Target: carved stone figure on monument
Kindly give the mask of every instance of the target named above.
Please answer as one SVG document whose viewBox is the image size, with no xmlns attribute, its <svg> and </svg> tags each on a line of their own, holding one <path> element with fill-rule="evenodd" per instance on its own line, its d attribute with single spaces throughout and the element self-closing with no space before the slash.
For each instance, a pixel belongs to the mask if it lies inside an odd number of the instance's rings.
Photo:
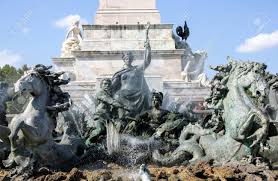
<svg viewBox="0 0 278 181">
<path fill-rule="evenodd" d="M 181 72 L 182 78 L 182 79 L 186 81 L 187 82 L 200 82 L 201 86 L 209 86 L 209 82 L 208 79 L 205 74 L 204 71 L 205 60 L 207 59 L 207 53 L 203 51 L 198 51 L 194 53 L 190 52 L 189 51 L 186 55 L 185 53 L 184 57 L 183 57 L 187 63 L 186 64 L 182 73 Z"/>
<path fill-rule="evenodd" d="M 130 52 L 123 54 L 124 68 L 121 70 L 115 73 L 112 79 L 112 90 L 114 98 L 122 104 L 126 106 L 130 111 L 130 115 L 133 116 L 149 108 L 150 96 L 149 88 L 147 84 L 144 76 L 144 72 L 146 68 L 150 65 L 151 61 L 151 49 L 149 40 L 148 35 L 150 25 L 148 23 L 146 30 L 145 54 L 144 63 L 140 65 L 134 66 L 132 64 L 134 57 L 132 52 Z"/>
<path fill-rule="evenodd" d="M 177 27 L 176 32 L 178 36 L 177 36 L 173 34 L 173 37 L 175 41 L 175 45 L 176 49 L 184 49 L 184 54 L 182 57 L 182 66 L 183 70 L 181 74 L 182 79 L 186 82 L 199 82 L 201 87 L 202 86 L 207 87 L 210 85 L 207 77 L 204 71 L 205 60 L 207 59 L 207 52 L 203 51 L 199 51 L 193 52 L 189 45 L 186 41 L 190 34 L 190 31 L 187 25 L 186 20 L 183 28 L 180 26 Z"/>
<path fill-rule="evenodd" d="M 82 36 L 81 31 L 79 25 L 79 20 L 78 20 L 73 23 L 73 24 L 69 29 L 66 35 L 66 38 L 64 42 L 63 41 L 62 52 L 61 57 L 72 57 L 72 51 L 76 51 L 81 49 L 80 44 L 81 39 L 82 41 Z"/>
</svg>

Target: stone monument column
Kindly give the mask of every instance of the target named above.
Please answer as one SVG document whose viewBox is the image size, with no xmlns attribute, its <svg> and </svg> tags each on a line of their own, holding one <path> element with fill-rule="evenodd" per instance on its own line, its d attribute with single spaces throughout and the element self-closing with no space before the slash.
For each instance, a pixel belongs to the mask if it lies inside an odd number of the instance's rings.
<svg viewBox="0 0 278 181">
<path fill-rule="evenodd" d="M 187 46 L 179 47 L 175 45 L 179 43 L 173 35 L 173 24 L 165 24 L 161 23 L 160 13 L 156 7 L 156 0 L 99 0 L 99 7 L 96 13 L 93 24 L 82 25 L 82 39 L 80 39 L 80 49 L 71 51 L 72 56 L 52 58 L 58 71 L 65 71 L 72 80 L 69 86 L 65 87 L 66 91 L 70 92 L 73 100 L 78 102 L 84 100 L 84 95 L 94 95 L 99 86 L 100 81 L 104 78 L 111 78 L 115 73 L 123 68 L 124 63 L 121 56 L 130 51 L 134 57 L 134 66 L 142 64 L 144 60 L 145 29 L 145 25 L 150 21 L 149 38 L 151 48 L 152 62 L 146 70 L 144 76 L 150 90 L 154 90 L 162 92 L 168 96 L 169 100 L 180 100 L 184 102 L 187 100 L 202 100 L 208 93 L 208 89 L 201 87 L 199 82 L 185 82 L 181 77 L 181 72 L 184 70 L 183 59 Z M 171 3 L 171 1 L 165 1 L 165 3 Z"/>
<path fill-rule="evenodd" d="M 128 25 L 129 24 L 147 24 L 148 21 L 152 24 L 159 24 L 161 23 L 160 18 L 160 14 L 158 10 L 156 8 L 156 0 L 99 0 L 99 9 L 97 10 L 94 23 L 97 25 L 105 25 L 124 24 Z"/>
</svg>

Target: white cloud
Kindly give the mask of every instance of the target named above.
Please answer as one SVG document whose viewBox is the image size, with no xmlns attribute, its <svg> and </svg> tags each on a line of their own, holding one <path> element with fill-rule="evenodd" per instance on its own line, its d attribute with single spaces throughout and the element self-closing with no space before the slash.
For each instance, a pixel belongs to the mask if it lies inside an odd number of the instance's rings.
<svg viewBox="0 0 278 181">
<path fill-rule="evenodd" d="M 79 20 L 81 24 L 88 24 L 88 21 L 85 19 L 80 17 L 80 15 L 76 15 L 78 14 L 74 15 L 69 15 L 63 18 L 59 19 L 56 21 L 55 22 L 55 26 L 59 28 L 67 28 L 71 26 L 72 26 L 75 21 Z"/>
<path fill-rule="evenodd" d="M 12 65 L 16 65 L 18 63 L 22 60 L 22 56 L 18 54 L 8 50 L 4 49 L 5 50 L 0 50 L 0 66 L 2 66 L 6 64 Z"/>
<path fill-rule="evenodd" d="M 245 40 L 245 42 L 240 45 L 236 50 L 239 52 L 244 53 L 256 52 L 260 51 L 264 49 L 271 48 L 277 46 L 278 46 L 278 30 L 268 34 L 266 33 L 262 33 L 250 38 Z"/>
</svg>

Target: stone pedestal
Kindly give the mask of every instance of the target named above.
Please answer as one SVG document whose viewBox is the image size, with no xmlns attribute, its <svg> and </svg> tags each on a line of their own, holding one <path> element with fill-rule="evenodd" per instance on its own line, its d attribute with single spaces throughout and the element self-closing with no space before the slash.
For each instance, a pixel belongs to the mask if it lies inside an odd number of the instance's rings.
<svg viewBox="0 0 278 181">
<path fill-rule="evenodd" d="M 145 34 L 145 25 L 83 25 L 83 33 L 84 39 L 81 44 L 81 51 L 115 51 L 124 50 L 122 51 L 129 50 L 144 50 Z M 173 25 L 169 24 L 154 24 L 150 26 L 149 35 L 151 46 L 153 50 L 175 50 L 175 42 L 172 37 L 172 33 Z"/>
<path fill-rule="evenodd" d="M 172 34 L 173 25 L 169 24 L 160 24 L 160 16 L 155 6 L 155 0 L 100 0 L 99 10 L 97 12 L 94 25 L 83 25 L 83 39 L 80 44 L 81 50 L 72 52 L 73 57 L 69 58 L 53 58 L 53 62 L 58 70 L 67 72 L 67 76 L 73 80 L 69 86 L 64 88 L 71 93 L 73 100 L 80 101 L 85 94 L 94 94 L 98 88 L 100 80 L 106 77 L 111 78 L 115 72 L 119 71 L 123 67 L 122 54 L 130 50 L 135 55 L 135 60 L 134 64 L 142 64 L 144 57 L 145 25 L 149 20 L 151 23 L 149 34 L 150 42 L 152 50 L 152 62 L 145 72 L 145 77 L 151 91 L 154 89 L 165 93 L 170 99 L 191 100 L 201 101 L 208 93 L 210 89 L 202 87 L 197 83 L 185 83 L 181 78 L 181 73 L 184 67 L 182 58 L 186 49 L 176 49 L 176 42 Z"/>
</svg>

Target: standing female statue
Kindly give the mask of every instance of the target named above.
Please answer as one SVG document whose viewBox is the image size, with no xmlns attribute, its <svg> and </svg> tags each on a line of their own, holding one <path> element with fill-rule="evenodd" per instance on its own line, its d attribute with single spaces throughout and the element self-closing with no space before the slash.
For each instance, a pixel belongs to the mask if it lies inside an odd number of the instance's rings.
<svg viewBox="0 0 278 181">
<path fill-rule="evenodd" d="M 130 110 L 130 116 L 134 116 L 149 108 L 150 106 L 150 92 L 148 86 L 144 77 L 144 72 L 146 68 L 150 65 L 151 61 L 151 49 L 148 35 L 150 26 L 149 22 L 146 28 L 145 52 L 144 63 L 140 65 L 134 66 L 132 64 L 134 57 L 131 52 L 123 54 L 124 65 L 123 69 L 115 73 L 112 79 L 112 90 L 114 98 Z"/>
</svg>

